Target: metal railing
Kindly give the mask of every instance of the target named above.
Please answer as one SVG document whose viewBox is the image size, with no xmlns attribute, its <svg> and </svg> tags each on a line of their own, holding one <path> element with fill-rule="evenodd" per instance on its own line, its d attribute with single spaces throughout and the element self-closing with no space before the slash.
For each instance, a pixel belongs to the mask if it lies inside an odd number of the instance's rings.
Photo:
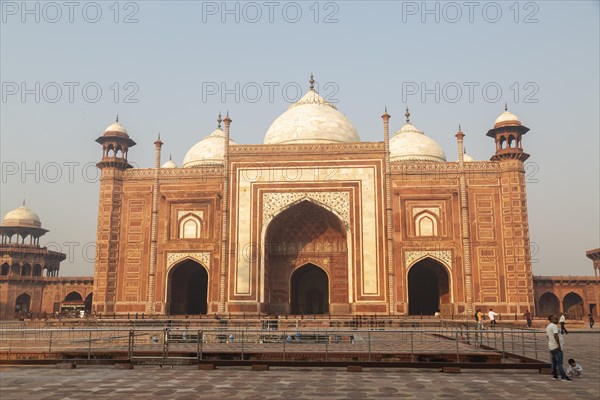
<svg viewBox="0 0 600 400">
<path fill-rule="evenodd" d="M 65 358 L 92 361 L 124 360 L 135 363 L 170 364 L 191 364 L 211 360 L 316 360 L 323 361 L 342 360 L 418 362 L 442 361 L 446 362 L 505 363 L 536 360 L 545 346 L 545 335 L 540 331 L 498 325 L 482 327 L 470 322 L 442 321 L 429 325 L 413 322 L 391 328 L 384 326 L 351 328 L 333 325 L 308 327 L 303 324 L 254 324 L 223 320 L 215 326 L 198 324 L 162 324 L 138 326 L 109 325 L 48 327 L 41 324 L 21 323 L 0 323 L 0 349 L 5 359 L 14 359 L 26 354 L 34 358 L 54 359 Z"/>
</svg>

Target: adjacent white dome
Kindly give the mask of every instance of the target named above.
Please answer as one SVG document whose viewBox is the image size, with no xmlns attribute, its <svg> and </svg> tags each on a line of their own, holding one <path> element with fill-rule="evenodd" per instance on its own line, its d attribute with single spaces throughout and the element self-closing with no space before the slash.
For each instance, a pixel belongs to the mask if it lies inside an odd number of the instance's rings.
<svg viewBox="0 0 600 400">
<path fill-rule="evenodd" d="M 177 168 L 177 164 L 176 166 L 175 161 L 174 163 L 170 157 L 169 160 L 164 163 L 161 168 Z"/>
<path fill-rule="evenodd" d="M 476 160 L 470 156 L 469 155 L 465 153 L 463 156 L 463 161 L 466 162 L 473 162 Z"/>
<path fill-rule="evenodd" d="M 392 162 L 397 161 L 425 161 L 446 162 L 446 155 L 438 143 L 424 134 L 424 132 L 420 131 L 407 121 L 404 125 L 390 140 L 390 159 Z"/>
<path fill-rule="evenodd" d="M 360 138 L 355 128 L 348 118 L 337 110 L 335 106 L 324 100 L 312 87 L 299 101 L 289 106 L 287 111 L 278 117 L 271 125 L 264 138 L 264 144 L 286 144 L 319 143 L 359 142 Z"/>
<path fill-rule="evenodd" d="M 2 226 L 29 227 L 36 228 L 41 228 L 41 222 L 39 216 L 24 205 L 11 211 L 6 214 L 2 223 Z"/>
<path fill-rule="evenodd" d="M 194 145 L 187 153 L 183 161 L 183 167 L 193 167 L 208 164 L 223 163 L 224 159 L 225 143 L 225 133 L 219 128 L 218 128 L 208 136 Z M 237 144 L 230 140 L 228 144 L 232 145 Z"/>
<path fill-rule="evenodd" d="M 495 126 L 501 124 L 503 124 L 508 122 L 512 122 L 516 123 L 521 124 L 519 119 L 517 116 L 510 112 L 506 110 L 495 120 Z"/>
</svg>

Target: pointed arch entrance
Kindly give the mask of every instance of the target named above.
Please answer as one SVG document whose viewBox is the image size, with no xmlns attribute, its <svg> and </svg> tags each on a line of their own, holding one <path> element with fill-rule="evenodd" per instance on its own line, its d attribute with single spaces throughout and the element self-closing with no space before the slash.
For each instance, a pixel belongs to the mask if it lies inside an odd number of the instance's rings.
<svg viewBox="0 0 600 400">
<path fill-rule="evenodd" d="M 558 315 L 560 312 L 560 306 L 558 298 L 555 294 L 550 292 L 546 292 L 539 298 L 538 305 L 538 316 L 547 317 L 551 315 Z"/>
<path fill-rule="evenodd" d="M 433 315 L 437 311 L 441 310 L 446 305 L 451 304 L 450 287 L 450 279 L 445 267 L 439 262 L 431 258 L 426 258 L 412 265 L 408 273 L 409 315 Z"/>
<path fill-rule="evenodd" d="M 195 261 L 187 259 L 183 261 L 171 268 L 169 272 L 167 293 L 168 315 L 195 315 L 207 313 L 208 285 L 208 273 L 204 266 Z"/>
<path fill-rule="evenodd" d="M 274 217 L 266 229 L 264 249 L 265 264 L 264 283 L 266 311 L 275 314 L 300 314 L 329 313 L 334 305 L 338 311 L 349 312 L 349 286 L 347 230 L 337 215 L 320 205 L 309 200 L 302 200 Z M 309 292 L 316 297 L 308 301 Z M 336 284 L 329 285 L 329 279 Z"/>
<path fill-rule="evenodd" d="M 27 293 L 23 293 L 17 297 L 15 304 L 15 312 L 20 312 L 25 313 L 29 312 L 31 303 L 31 298 Z"/>
<path fill-rule="evenodd" d="M 329 280 L 325 271 L 312 263 L 308 263 L 297 269 L 292 273 L 291 280 L 291 314 L 325 314 L 329 312 Z"/>
</svg>

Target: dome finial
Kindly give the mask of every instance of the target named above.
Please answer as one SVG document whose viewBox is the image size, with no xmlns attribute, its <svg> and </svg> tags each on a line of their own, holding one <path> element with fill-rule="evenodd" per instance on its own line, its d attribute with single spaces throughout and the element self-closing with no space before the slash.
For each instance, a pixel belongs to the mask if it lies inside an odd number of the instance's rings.
<svg viewBox="0 0 600 400">
<path fill-rule="evenodd" d="M 410 114 L 408 106 L 407 105 L 405 114 L 406 120 L 407 125 L 409 122 L 410 124 Z"/>
<path fill-rule="evenodd" d="M 461 131 L 461 124 L 459 123 L 458 127 L 458 131 Z"/>
<path fill-rule="evenodd" d="M 117 112 L 116 117 L 116 121 L 118 124 L 119 120 L 119 116 Z"/>
<path fill-rule="evenodd" d="M 23 207 L 25 207 L 26 206 L 26 202 L 24 198 L 22 203 Z"/>
<path fill-rule="evenodd" d="M 309 82 L 310 84 L 309 90 L 310 88 L 310 90 L 314 90 L 314 83 L 315 83 L 313 74 L 311 73 Z"/>
<path fill-rule="evenodd" d="M 172 153 L 170 153 L 169 156 L 169 160 L 172 161 Z"/>
<path fill-rule="evenodd" d="M 505 111 L 508 111 L 507 101 L 506 103 L 505 101 Z"/>
<path fill-rule="evenodd" d="M 219 111 L 217 120 L 218 124 L 218 129 L 221 129 L 221 125 L 222 121 L 221 112 Z"/>
</svg>

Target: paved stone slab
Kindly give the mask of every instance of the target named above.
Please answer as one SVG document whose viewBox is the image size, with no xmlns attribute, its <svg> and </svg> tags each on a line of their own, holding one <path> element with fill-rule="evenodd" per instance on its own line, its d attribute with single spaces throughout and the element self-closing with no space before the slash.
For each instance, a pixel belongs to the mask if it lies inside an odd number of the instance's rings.
<svg viewBox="0 0 600 400">
<path fill-rule="evenodd" d="M 38 400 L 45 399 L 146 399 L 150 398 L 179 399 L 285 399 L 443 399 L 519 398 L 529 400 L 555 398 L 600 399 L 600 337 L 599 333 L 574 333 L 566 336 L 565 359 L 574 358 L 584 367 L 584 376 L 571 383 L 552 380 L 550 376 L 530 370 L 478 370 L 462 369 L 460 374 L 445 374 L 435 370 L 363 368 L 363 373 L 352 373 L 343 368 L 271 368 L 268 373 L 257 373 L 246 367 L 220 367 L 214 370 L 199 370 L 194 366 L 176 366 L 172 369 L 155 366 L 138 366 L 131 370 L 117 370 L 111 367 L 91 367 L 79 365 L 77 369 L 59 370 L 53 367 L 0 367 L 0 396 L 1 400 L 24 399 Z M 540 354 L 541 359 L 549 359 L 549 354 Z"/>
</svg>

